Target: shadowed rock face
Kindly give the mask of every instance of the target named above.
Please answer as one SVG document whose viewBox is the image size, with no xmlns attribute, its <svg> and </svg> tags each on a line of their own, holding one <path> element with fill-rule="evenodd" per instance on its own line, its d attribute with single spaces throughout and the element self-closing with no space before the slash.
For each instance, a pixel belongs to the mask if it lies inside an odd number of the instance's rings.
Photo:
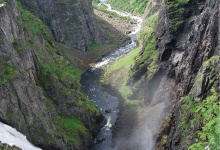
<svg viewBox="0 0 220 150">
<path fill-rule="evenodd" d="M 100 122 L 102 122 L 103 118 L 90 110 L 80 107 L 76 104 L 80 97 L 81 99 L 85 100 L 85 96 L 81 93 L 80 84 L 70 80 L 65 80 L 56 78 L 49 74 L 44 81 L 41 75 L 42 71 L 41 57 L 44 57 L 48 63 L 54 62 L 56 60 L 65 60 L 65 56 L 61 56 L 60 52 L 55 52 L 55 47 L 56 43 L 49 32 L 50 36 L 48 39 L 44 39 L 43 35 L 36 35 L 26 28 L 26 31 L 24 28 L 24 20 L 16 5 L 16 0 L 8 0 L 4 7 L 0 7 L 0 80 L 0 121 L 10 125 L 22 133 L 26 135 L 28 139 L 36 145 L 45 150 L 49 149 L 53 150 L 60 149 L 86 149 L 93 144 L 92 135 L 96 133 L 101 126 Z M 79 134 L 80 143 L 76 146 L 73 143 L 67 144 L 67 140 L 66 135 L 58 133 L 60 129 L 57 126 L 58 111 L 64 115 L 74 116 L 83 122 L 88 131 L 86 135 Z M 43 88 L 46 80 L 52 88 Z M 45 45 L 52 47 L 49 53 Z M 7 79 L 8 81 L 2 84 L 2 79 Z M 10 65 L 13 71 L 7 70 Z M 48 31 L 47 26 L 43 27 Z M 64 93 L 69 90 L 71 93 Z M 49 96 L 52 101 L 48 101 Z M 70 65 L 69 61 L 66 66 Z M 55 58 L 55 54 L 59 59 Z M 32 16 L 36 20 L 36 17 Z"/>
<path fill-rule="evenodd" d="M 49 26 L 56 40 L 67 45 L 84 51 L 88 50 L 88 46 L 95 43 L 103 43 L 108 41 L 107 36 L 102 32 L 98 26 L 94 21 L 91 0 L 46 0 L 48 1 L 42 0 L 35 0 L 31 1 L 21 0 L 19 1 L 29 10 L 37 16 L 46 24 Z"/>
<path fill-rule="evenodd" d="M 176 5 L 176 8 L 168 6 L 170 2 L 175 2 L 172 0 L 167 0 L 160 9 L 159 22 L 157 31 L 157 35 L 159 54 L 158 60 L 159 68 L 152 79 L 146 81 L 145 86 L 146 91 L 145 98 L 145 102 L 148 104 L 156 104 L 162 101 L 168 100 L 171 104 L 181 100 L 181 98 L 191 93 L 192 100 L 200 101 L 210 94 L 210 90 L 214 85 L 219 84 L 219 76 L 215 74 L 219 68 L 218 63 L 212 63 L 212 71 L 203 67 L 204 62 L 208 60 L 215 55 L 219 55 L 220 50 L 219 47 L 219 31 L 220 27 L 219 18 L 219 7 L 220 1 L 212 0 L 201 0 L 203 1 L 191 0 L 185 4 Z M 192 133 L 192 140 L 186 144 L 182 142 L 187 138 L 183 133 L 183 132 L 177 129 L 180 123 L 180 113 L 181 105 L 179 106 L 175 106 L 171 113 L 172 115 L 169 127 L 162 129 L 162 134 L 159 135 L 157 149 L 186 149 L 186 147 L 191 145 L 196 136 L 196 133 L 190 132 Z M 164 145 L 160 145 L 162 140 L 162 135 L 167 135 L 166 143 Z M 196 83 L 196 78 L 199 73 L 202 77 L 202 80 Z M 181 8 L 185 8 L 182 13 L 176 13 L 174 12 Z M 174 26 L 178 18 L 180 22 L 180 25 Z M 165 81 L 169 80 L 169 85 Z M 195 86 L 195 89 L 191 88 Z"/>
<path fill-rule="evenodd" d="M 159 150 L 164 149 L 176 149 L 181 150 L 186 149 L 195 142 L 197 135 L 196 131 L 189 127 L 186 132 L 191 136 L 189 140 L 188 138 L 179 127 L 181 122 L 180 122 L 182 103 L 180 104 L 184 97 L 189 96 L 191 97 L 191 101 L 196 102 L 201 102 L 207 97 L 211 95 L 210 89 L 213 88 L 219 93 L 219 59 L 220 51 L 219 44 L 220 46 L 219 36 L 220 23 L 219 16 L 220 16 L 219 7 L 220 1 L 212 0 L 190 0 L 187 2 L 178 4 L 178 1 L 172 0 L 166 0 L 161 4 L 156 34 L 157 48 L 159 54 L 157 62 L 158 68 L 157 70 L 151 79 L 147 78 L 148 71 L 146 66 L 143 70 L 136 70 L 138 78 L 133 77 L 136 80 L 143 80 L 142 87 L 144 89 L 145 103 L 148 106 L 152 106 L 160 104 L 162 102 L 166 102 L 166 107 L 172 106 L 174 108 L 165 110 L 166 113 L 170 112 L 169 122 L 166 122 L 162 128 L 157 139 L 157 147 L 154 147 Z M 193 114 L 188 113 L 185 119 L 189 121 Z M 197 124 L 192 125 L 201 127 L 203 124 L 197 120 Z M 206 61 L 212 62 L 209 67 L 204 66 Z M 198 75 L 202 79 L 197 81 Z M 217 60 L 211 60 L 216 57 Z"/>
</svg>

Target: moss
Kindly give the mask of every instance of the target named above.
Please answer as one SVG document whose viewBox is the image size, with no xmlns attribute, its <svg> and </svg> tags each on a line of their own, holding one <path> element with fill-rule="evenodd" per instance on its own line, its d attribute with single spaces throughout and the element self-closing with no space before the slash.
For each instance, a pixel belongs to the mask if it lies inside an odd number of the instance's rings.
<svg viewBox="0 0 220 150">
<path fill-rule="evenodd" d="M 149 17 L 146 21 L 144 25 L 144 26 L 140 32 L 140 34 L 139 39 L 144 42 L 142 51 L 135 59 L 135 64 L 132 69 L 132 71 L 130 74 L 133 76 L 135 76 L 140 73 L 138 72 L 144 68 L 146 68 L 148 75 L 147 75 L 149 79 L 153 77 L 154 74 L 157 70 L 158 66 L 156 63 L 159 51 L 158 53 L 158 51 L 156 47 L 157 42 L 156 40 L 156 36 L 154 31 L 156 30 L 158 22 L 158 12 L 156 12 L 156 13 Z"/>
<path fill-rule="evenodd" d="M 59 131 L 67 137 L 67 141 L 76 145 L 76 146 L 80 146 L 78 145 L 82 144 L 79 138 L 79 135 L 87 137 L 91 136 L 88 130 L 80 120 L 74 117 L 70 116 L 58 116 L 56 122 L 56 126 L 58 130 Z"/>
<path fill-rule="evenodd" d="M 17 6 L 21 14 L 22 20 L 22 22 L 18 17 L 17 20 L 18 24 L 22 27 L 24 31 L 31 31 L 32 34 L 35 35 L 43 37 L 45 40 L 50 41 L 52 38 L 52 36 L 48 28 L 43 24 L 41 20 L 40 20 L 29 11 L 22 8 L 21 4 L 19 3 L 21 2 L 17 2 Z"/>
<path fill-rule="evenodd" d="M 204 62 L 203 61 L 203 66 L 208 67 L 214 66 L 212 65 L 216 62 L 219 62 L 220 60 L 220 56 L 216 55 L 213 56 L 209 59 Z"/>
<path fill-rule="evenodd" d="M 7 110 L 6 115 L 8 119 L 11 119 L 13 115 L 13 110 L 10 106 Z"/>
<path fill-rule="evenodd" d="M 0 86 L 6 85 L 8 83 L 15 78 L 15 77 L 17 73 L 15 67 L 11 65 L 4 61 L 5 60 L 0 59 Z"/>
<path fill-rule="evenodd" d="M 14 39 L 14 40 L 12 44 L 14 49 L 20 54 L 24 51 L 24 48 L 22 39 L 18 38 Z"/>
<path fill-rule="evenodd" d="M 170 22 L 169 28 L 172 33 L 176 33 L 183 25 L 185 22 L 186 18 L 184 18 L 184 15 L 186 12 L 187 11 L 185 6 L 188 2 L 190 0 L 168 0 L 167 4 L 166 5 Z"/>
</svg>

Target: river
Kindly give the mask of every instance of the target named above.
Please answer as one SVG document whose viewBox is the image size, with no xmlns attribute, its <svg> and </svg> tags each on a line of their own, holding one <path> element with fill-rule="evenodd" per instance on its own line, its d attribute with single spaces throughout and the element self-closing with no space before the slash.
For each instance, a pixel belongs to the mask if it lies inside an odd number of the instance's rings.
<svg viewBox="0 0 220 150">
<path fill-rule="evenodd" d="M 92 150 L 112 150 L 112 127 L 115 123 L 117 118 L 117 114 L 119 111 L 119 104 L 118 99 L 105 91 L 101 84 L 99 80 L 104 71 L 103 67 L 107 66 L 121 57 L 133 49 L 137 47 L 136 36 L 137 33 L 141 28 L 142 19 L 139 17 L 131 14 L 118 11 L 112 9 L 110 5 L 104 0 L 102 0 L 101 3 L 107 6 L 109 11 L 112 11 L 122 16 L 128 16 L 137 21 L 136 25 L 128 36 L 130 37 L 131 41 L 130 43 L 123 47 L 121 47 L 113 52 L 102 58 L 100 62 L 98 62 L 91 68 L 86 71 L 82 76 L 81 84 L 82 82 L 84 92 L 88 95 L 89 99 L 93 102 L 107 120 L 107 124 L 101 129 L 97 136 L 95 140 L 95 145 Z M 34 146 L 27 140 L 25 136 L 13 128 L 0 122 L 0 142 L 9 144 L 10 145 L 15 145 L 23 150 L 42 150 Z"/>
<path fill-rule="evenodd" d="M 131 18 L 132 20 L 136 20 L 136 24 L 129 35 L 131 42 L 125 46 L 119 48 L 105 56 L 98 62 L 92 67 L 85 72 L 82 76 L 81 83 L 83 87 L 83 91 L 87 94 L 88 98 L 93 102 L 100 111 L 107 121 L 106 125 L 100 130 L 96 138 L 95 138 L 93 150 L 112 150 L 112 126 L 114 126 L 117 118 L 117 114 L 119 111 L 119 103 L 118 98 L 105 91 L 105 90 L 100 82 L 100 77 L 104 74 L 106 67 L 110 65 L 110 64 L 126 54 L 127 53 L 137 47 L 136 35 L 141 28 L 142 20 L 143 19 L 139 17 L 129 13 L 122 12 L 115 10 L 112 9 L 110 4 L 108 4 L 106 0 L 101 0 L 101 4 L 103 4 L 107 6 L 107 10 L 114 12 L 122 16 L 126 16 Z"/>
</svg>

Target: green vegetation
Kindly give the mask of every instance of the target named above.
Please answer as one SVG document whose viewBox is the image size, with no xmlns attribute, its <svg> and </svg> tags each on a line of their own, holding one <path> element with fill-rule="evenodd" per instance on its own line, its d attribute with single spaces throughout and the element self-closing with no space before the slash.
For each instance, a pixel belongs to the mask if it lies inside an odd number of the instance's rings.
<svg viewBox="0 0 220 150">
<path fill-rule="evenodd" d="M 102 77 L 101 80 L 101 82 L 105 83 L 106 81 L 104 80 L 111 80 L 111 85 L 113 82 L 113 86 L 115 86 L 120 93 L 124 100 L 124 106 L 122 107 L 126 108 L 126 111 L 132 110 L 137 111 L 139 106 L 140 106 L 141 101 L 139 100 L 130 99 L 129 97 L 132 95 L 133 89 L 131 86 L 127 85 L 127 81 L 129 80 L 129 72 L 131 68 L 132 65 L 134 65 L 134 60 L 135 58 L 139 53 L 141 49 L 141 47 L 138 47 L 127 54 L 123 57 L 118 60 L 111 65 Z"/>
<path fill-rule="evenodd" d="M 134 65 L 134 59 L 139 53 L 141 49 L 141 47 L 139 47 L 135 49 L 130 52 L 123 57 L 119 59 L 119 60 L 115 62 L 110 66 L 105 74 L 107 75 L 109 73 L 123 68 L 128 66 L 130 67 L 133 63 Z"/>
<path fill-rule="evenodd" d="M 20 54 L 24 51 L 23 43 L 22 39 L 18 38 L 14 39 L 14 40 L 12 44 L 15 50 Z"/>
<path fill-rule="evenodd" d="M 7 118 L 11 119 L 13 115 L 13 110 L 10 106 L 7 110 L 6 117 L 7 115 Z"/>
<path fill-rule="evenodd" d="M 79 136 L 87 137 L 91 136 L 88 134 L 89 132 L 88 130 L 80 120 L 74 117 L 58 116 L 57 118 L 56 125 L 57 129 L 63 133 L 60 133 L 66 135 L 67 139 L 67 140 L 69 143 L 73 143 L 76 146 L 80 146 L 78 145 L 82 144 L 79 138 Z"/>
<path fill-rule="evenodd" d="M 54 86 L 61 90 L 59 91 L 66 95 L 71 95 L 75 97 L 77 99 L 76 106 L 83 108 L 89 112 L 89 113 L 98 115 L 100 114 L 94 105 L 90 102 L 86 96 L 82 94 L 80 82 L 82 71 L 78 69 L 72 64 L 64 57 L 60 54 L 61 52 L 57 47 L 51 44 L 52 42 L 52 36 L 48 28 L 38 19 L 32 14 L 28 11 L 23 9 L 20 4 L 19 2 L 18 4 L 20 12 L 21 10 L 22 19 L 23 21 L 19 20 L 19 17 L 17 20 L 23 28 L 25 31 L 33 33 L 32 37 L 37 36 L 43 38 L 45 43 L 44 48 L 49 53 L 52 58 L 48 58 L 46 54 L 39 49 L 41 48 L 36 47 L 37 51 L 37 55 L 39 59 L 41 68 L 41 75 L 40 79 L 45 88 L 53 86 Z M 21 51 L 22 49 L 19 43 L 20 43 L 20 39 L 15 39 L 15 40 L 12 45 Z M 30 37 L 30 41 L 29 39 L 24 46 L 35 46 L 32 39 Z M 57 81 L 61 81 L 60 83 L 58 82 L 52 82 L 52 79 L 56 79 Z M 68 85 L 69 86 L 73 86 L 73 88 L 69 87 L 65 87 Z M 61 83 L 66 83 L 64 84 Z"/>
<path fill-rule="evenodd" d="M 4 60 L 0 59 L 0 86 L 6 85 L 8 83 L 15 78 L 16 74 L 16 70 L 15 67 L 12 66 L 6 62 Z"/>
<path fill-rule="evenodd" d="M 142 53 L 135 58 L 135 62 L 134 69 L 135 71 L 130 74 L 138 74 L 138 70 L 140 70 L 145 67 L 147 68 L 148 78 L 152 78 L 152 77 L 157 70 L 157 66 L 158 67 L 156 63 L 158 55 L 158 51 L 156 48 L 156 36 L 154 32 L 156 30 L 158 21 L 158 12 L 154 14 L 147 19 L 145 24 L 144 25 L 144 26 L 140 32 L 140 36 L 139 37 L 141 41 L 143 41 L 145 47 L 143 47 Z"/>
<path fill-rule="evenodd" d="M 0 0 L 0 3 L 4 3 L 5 1 L 4 0 Z"/>
<path fill-rule="evenodd" d="M 111 0 L 107 1 L 112 5 L 113 8 L 126 11 L 133 13 L 139 14 L 143 14 L 146 6 L 147 6 L 147 4 L 149 0 L 130 0 L 132 1 L 128 0 Z"/>
<path fill-rule="evenodd" d="M 186 13 L 186 8 L 184 7 L 183 6 L 188 3 L 189 0 L 170 0 L 167 2 L 168 14 L 170 17 L 170 27 L 169 25 L 171 32 L 173 32 L 174 33 L 178 31 L 178 29 L 180 29 L 184 23 L 186 19 L 182 17 L 184 17 L 184 15 L 185 11 Z"/>
<path fill-rule="evenodd" d="M 42 36 L 45 40 L 49 40 L 53 37 L 52 36 L 50 32 L 47 27 L 43 24 L 41 20 L 40 20 L 31 13 L 30 11 L 24 9 L 23 10 L 21 5 L 18 1 L 17 4 L 17 6 L 21 14 L 23 23 L 18 17 L 17 20 L 18 24 L 22 27 L 24 31 L 31 31 L 32 34 L 37 36 Z"/>
<path fill-rule="evenodd" d="M 17 17 L 16 20 L 19 25 L 25 32 L 29 40 L 25 42 L 25 39 L 15 39 L 13 43 L 14 48 L 20 53 L 21 52 L 29 47 L 34 48 L 38 63 L 39 67 L 39 72 L 37 82 L 36 80 L 37 85 L 43 88 L 45 92 L 45 98 L 46 96 L 45 104 L 50 111 L 53 112 L 51 118 L 56 124 L 56 130 L 57 136 L 62 135 L 66 136 L 69 144 L 74 144 L 75 147 L 79 146 L 84 143 L 80 139 L 91 138 L 90 132 L 80 120 L 80 114 L 76 112 L 76 116 L 72 116 L 66 115 L 65 110 L 59 109 L 59 106 L 56 107 L 55 102 L 55 97 L 59 101 L 63 100 L 67 105 L 66 108 L 68 109 L 78 107 L 78 109 L 83 110 L 87 114 L 88 122 L 83 122 L 90 125 L 91 118 L 100 115 L 100 113 L 97 109 L 87 97 L 82 93 L 80 81 L 81 77 L 82 71 L 76 68 L 65 56 L 60 50 L 62 47 L 57 45 L 53 40 L 52 35 L 48 28 L 38 19 L 30 12 L 22 8 L 20 3 L 17 3 L 22 16 Z M 34 141 L 39 137 L 43 138 L 46 144 L 50 140 L 45 133 L 47 132 L 43 128 L 31 134 L 31 139 Z M 9 67 L 9 73 L 7 73 L 8 78 L 6 80 L 10 79 L 15 76 L 11 76 L 13 67 Z M 32 42 L 36 40 L 37 41 L 41 40 L 43 44 L 39 46 L 34 42 Z M 0 69 L 3 70 L 4 65 L 0 65 Z M 70 102 L 66 102 L 68 98 L 71 99 Z M 7 114 L 10 116 L 10 109 Z M 29 125 L 28 124 L 29 128 L 33 125 Z M 36 113 L 37 116 L 41 114 Z M 53 91 L 55 88 L 56 92 Z"/>
<path fill-rule="evenodd" d="M 92 44 L 89 48 L 89 51 L 94 52 L 100 49 L 103 45 L 104 44 L 94 43 L 96 44 Z"/>
<path fill-rule="evenodd" d="M 114 12 L 110 11 L 108 11 L 106 6 L 102 4 L 103 5 L 98 5 L 94 4 L 93 6 L 94 8 L 107 14 L 108 14 L 108 17 L 111 18 L 118 18 L 126 22 L 129 22 L 131 20 L 130 17 L 125 17 L 121 16 Z"/>
<path fill-rule="evenodd" d="M 213 85 L 209 91 L 203 93 L 202 97 L 198 98 L 196 97 L 192 97 L 193 93 L 194 93 L 195 89 L 194 87 L 191 90 L 189 95 L 185 97 L 182 102 L 180 114 L 180 122 L 177 130 L 181 130 L 184 137 L 182 145 L 190 150 L 205 149 L 206 145 L 212 150 L 220 150 L 219 143 L 220 145 L 220 103 L 219 99 L 220 95 L 217 91 L 219 87 L 218 83 L 211 80 L 209 80 L 210 85 Z M 203 67 L 205 67 L 207 76 L 210 72 L 214 73 L 219 71 L 214 66 L 219 63 L 219 56 L 213 56 L 208 60 L 203 63 Z M 202 76 L 200 72 L 197 76 L 194 83 L 194 86 L 204 81 L 200 79 Z M 219 74 L 217 73 L 216 79 L 219 80 Z"/>
<path fill-rule="evenodd" d="M 92 4 L 95 5 L 99 4 L 100 2 L 100 0 L 92 0 Z"/>
<path fill-rule="evenodd" d="M 181 107 L 181 121 L 179 126 L 178 129 L 182 130 L 184 137 L 185 135 L 184 145 L 187 147 L 190 142 L 191 142 L 190 138 L 192 137 L 194 133 L 192 132 L 195 132 L 197 136 L 194 142 L 196 142 L 188 148 L 191 150 L 203 149 L 207 146 L 209 146 L 211 150 L 219 150 L 220 132 L 220 127 L 219 129 L 220 121 L 220 113 L 219 115 L 220 110 L 218 97 L 220 96 L 213 87 L 211 90 L 211 95 L 207 97 L 200 102 L 196 102 L 192 100 L 189 96 L 186 96 L 183 101 L 183 105 Z M 200 125 L 201 126 L 201 130 L 195 130 L 196 126 Z M 187 116 L 191 115 L 189 116 L 191 116 L 189 120 L 190 121 L 186 121 Z"/>
</svg>

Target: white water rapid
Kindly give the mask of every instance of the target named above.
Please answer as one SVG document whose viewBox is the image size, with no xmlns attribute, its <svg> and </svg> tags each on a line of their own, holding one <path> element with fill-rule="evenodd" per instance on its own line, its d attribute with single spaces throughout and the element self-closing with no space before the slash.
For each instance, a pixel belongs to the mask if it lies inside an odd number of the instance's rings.
<svg viewBox="0 0 220 150">
<path fill-rule="evenodd" d="M 1 143 L 5 143 L 11 146 L 15 145 L 16 146 L 22 149 L 23 150 L 41 150 L 41 149 L 34 146 L 26 139 L 26 136 L 25 136 L 19 132 L 15 129 L 11 127 L 0 122 L 0 141 Z"/>
<path fill-rule="evenodd" d="M 127 44 L 127 45 L 116 50 L 112 53 L 105 57 L 103 57 L 101 61 L 97 63 L 93 66 L 93 69 L 99 68 L 106 65 L 111 63 L 113 62 L 124 55 L 125 54 L 137 47 L 136 34 L 140 31 L 141 27 L 143 21 L 141 17 L 131 14 L 132 13 L 123 12 L 112 9 L 111 5 L 107 3 L 107 0 L 100 0 L 100 4 L 98 5 L 105 4 L 103 5 L 107 6 L 107 10 L 118 14 L 119 15 L 125 17 L 129 17 L 132 19 L 130 20 L 135 20 L 136 23 L 132 30 L 130 34 L 128 34 L 128 38 L 129 36 L 131 40 L 131 43 Z"/>
<path fill-rule="evenodd" d="M 131 42 L 124 46 L 117 49 L 111 53 L 110 53 L 105 56 L 91 68 L 86 71 L 82 76 L 81 79 L 81 83 L 84 91 L 92 102 L 93 102 L 100 111 L 107 121 L 106 125 L 100 130 L 94 142 L 94 146 L 91 150 L 113 150 L 114 145 L 112 141 L 113 141 L 113 136 L 112 127 L 114 126 L 117 119 L 117 115 L 119 111 L 119 103 L 118 98 L 114 96 L 109 93 L 104 89 L 102 84 L 100 82 L 100 78 L 104 71 L 108 66 L 110 64 L 126 54 L 132 50 L 137 47 L 137 43 L 136 36 L 137 32 L 141 29 L 142 20 L 143 19 L 139 17 L 132 14 L 118 11 L 112 9 L 110 4 L 108 4 L 106 0 L 101 0 L 100 6 L 101 4 L 107 6 L 107 10 L 114 12 L 121 16 L 130 17 L 135 23 L 134 22 L 134 27 L 131 32 L 128 36 L 130 38 Z"/>
</svg>

